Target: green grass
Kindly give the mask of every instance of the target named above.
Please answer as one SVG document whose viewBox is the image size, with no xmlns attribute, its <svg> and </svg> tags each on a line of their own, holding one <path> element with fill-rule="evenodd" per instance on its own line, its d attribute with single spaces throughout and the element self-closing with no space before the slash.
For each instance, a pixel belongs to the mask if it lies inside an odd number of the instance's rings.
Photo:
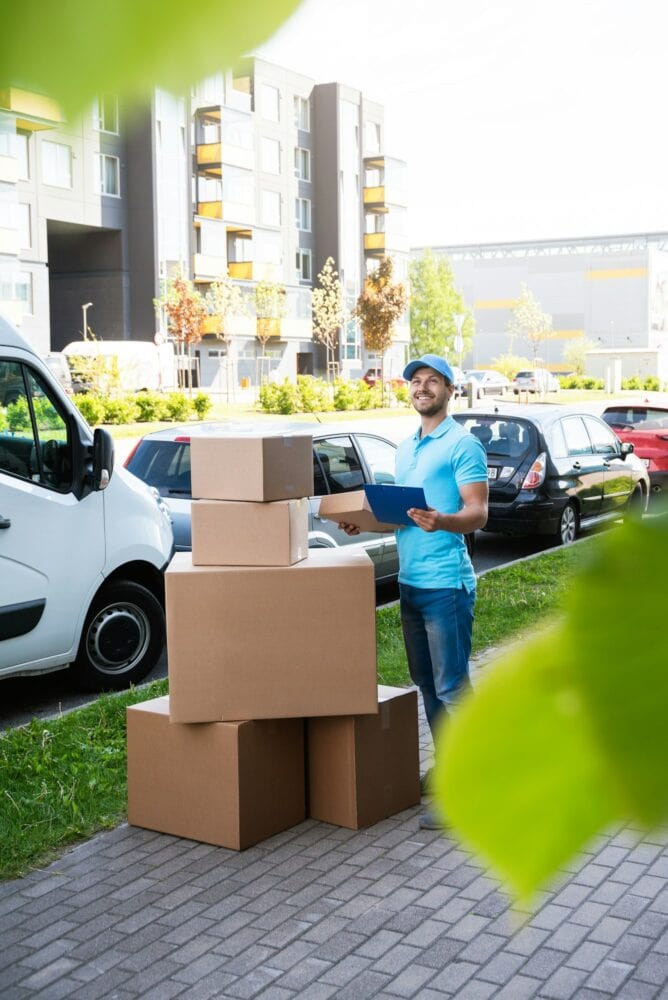
<svg viewBox="0 0 668 1000">
<path fill-rule="evenodd" d="M 117 695 L 105 695 L 89 705 L 52 720 L 36 720 L 24 727 L 0 732 L 0 878 L 13 878 L 50 861 L 67 846 L 125 821 L 127 804 L 125 717 L 126 706 L 166 694 L 166 679 Z M 594 539 L 579 545 L 551 552 L 518 564 L 489 572 L 479 582 L 474 639 L 474 653 L 528 633 L 547 615 L 559 609 L 560 598 L 595 543 Z M 397 606 L 377 611 L 379 682 L 399 687 L 409 683 Z"/>
</svg>

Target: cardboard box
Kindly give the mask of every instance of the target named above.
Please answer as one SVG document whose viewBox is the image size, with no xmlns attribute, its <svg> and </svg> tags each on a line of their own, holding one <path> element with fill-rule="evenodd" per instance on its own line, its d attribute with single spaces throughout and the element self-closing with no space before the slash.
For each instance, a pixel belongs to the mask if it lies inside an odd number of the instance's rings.
<svg viewBox="0 0 668 1000">
<path fill-rule="evenodd" d="M 305 558 L 308 550 L 309 500 L 303 499 L 260 503 L 236 501 L 196 500 L 192 501 L 192 560 L 194 565 L 289 566 Z"/>
<path fill-rule="evenodd" d="M 165 574 L 168 664 L 170 688 L 170 716 L 174 722 L 190 722 L 376 713 L 376 619 L 373 563 L 365 552 L 340 549 L 309 549 L 307 558 L 289 567 L 220 567 L 194 566 L 189 553 L 176 553 Z"/>
<path fill-rule="evenodd" d="M 419 752 L 417 694 L 415 690 L 379 686 L 378 690 L 379 710 L 377 716 L 308 719 L 306 729 L 307 787 L 307 812 L 310 818 L 337 825 L 357 829 L 374 824 L 389 816 L 420 803 Z"/>
<path fill-rule="evenodd" d="M 313 455 L 312 434 L 261 435 L 255 434 L 243 436 L 191 436 L 191 474 L 193 498 L 261 502 L 308 497 L 313 494 Z"/>
<path fill-rule="evenodd" d="M 363 490 L 323 496 L 320 501 L 318 516 L 328 521 L 349 523 L 359 527 L 361 531 L 380 532 L 387 532 L 394 531 L 400 525 L 383 523 L 377 521 L 368 503 L 365 492 Z"/>
<path fill-rule="evenodd" d="M 175 725 L 169 722 L 169 697 L 164 697 L 129 707 L 127 712 L 128 778 L 128 819 L 130 824 L 236 850 L 244 849 L 303 821 L 305 814 L 304 789 L 304 754 L 303 719 L 192 725 Z"/>
</svg>

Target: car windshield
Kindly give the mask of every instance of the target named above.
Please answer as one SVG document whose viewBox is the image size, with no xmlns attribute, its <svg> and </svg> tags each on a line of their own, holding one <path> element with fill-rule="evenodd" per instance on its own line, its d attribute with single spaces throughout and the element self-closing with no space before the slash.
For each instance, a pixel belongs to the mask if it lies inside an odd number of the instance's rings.
<svg viewBox="0 0 668 1000">
<path fill-rule="evenodd" d="M 530 424 L 520 420 L 515 420 L 503 417 L 495 418 L 489 418 L 478 416 L 472 416 L 457 421 L 482 442 L 489 455 L 521 459 L 528 451 L 533 441 L 533 430 Z"/>
<path fill-rule="evenodd" d="M 622 429 L 651 431 L 668 429 L 668 410 L 649 407 L 630 407 L 624 406 L 617 408 L 610 408 L 603 413 L 603 418 L 609 425 Z"/>
<path fill-rule="evenodd" d="M 127 469 L 150 486 L 155 487 L 162 496 L 191 496 L 191 480 L 189 439 L 179 441 L 157 440 L 142 440 L 127 464 Z"/>
</svg>

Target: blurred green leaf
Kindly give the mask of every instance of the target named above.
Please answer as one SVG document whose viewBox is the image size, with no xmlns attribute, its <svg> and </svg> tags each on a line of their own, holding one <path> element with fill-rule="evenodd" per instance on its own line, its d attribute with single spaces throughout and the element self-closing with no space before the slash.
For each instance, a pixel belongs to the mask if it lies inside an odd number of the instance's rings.
<svg viewBox="0 0 668 1000">
<path fill-rule="evenodd" d="M 201 0 L 195 7 L 176 0 L 122 0 L 102 5 L 85 0 L 61 0 L 60 4 L 44 0 L 32 0 L 27 4 L 3 4 L 0 38 L 1 86 L 11 84 L 41 92 L 60 102 L 68 116 L 84 110 L 100 92 L 110 92 L 130 98 L 147 97 L 156 85 L 178 92 L 207 75 L 232 66 L 240 56 L 263 43 L 297 7 L 300 0 L 246 0 L 242 4 L 224 0 Z"/>
<path fill-rule="evenodd" d="M 665 567 L 668 563 L 668 525 L 661 519 L 629 524 L 602 541 L 594 560 L 579 576 L 568 597 L 565 620 L 550 631 L 503 655 L 438 739 L 434 784 L 437 807 L 470 846 L 481 853 L 522 898 L 537 890 L 574 854 L 607 824 L 625 817 L 650 827 L 668 818 L 668 633 L 662 627 Z"/>
</svg>

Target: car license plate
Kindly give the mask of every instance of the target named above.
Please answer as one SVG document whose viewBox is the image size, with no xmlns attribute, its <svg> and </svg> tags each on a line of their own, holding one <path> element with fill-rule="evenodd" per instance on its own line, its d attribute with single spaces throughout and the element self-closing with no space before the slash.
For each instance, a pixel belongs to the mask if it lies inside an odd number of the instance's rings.
<svg viewBox="0 0 668 1000">
<path fill-rule="evenodd" d="M 487 469 L 488 479 L 497 479 L 498 469 L 495 467 L 489 467 L 488 465 Z"/>
</svg>

